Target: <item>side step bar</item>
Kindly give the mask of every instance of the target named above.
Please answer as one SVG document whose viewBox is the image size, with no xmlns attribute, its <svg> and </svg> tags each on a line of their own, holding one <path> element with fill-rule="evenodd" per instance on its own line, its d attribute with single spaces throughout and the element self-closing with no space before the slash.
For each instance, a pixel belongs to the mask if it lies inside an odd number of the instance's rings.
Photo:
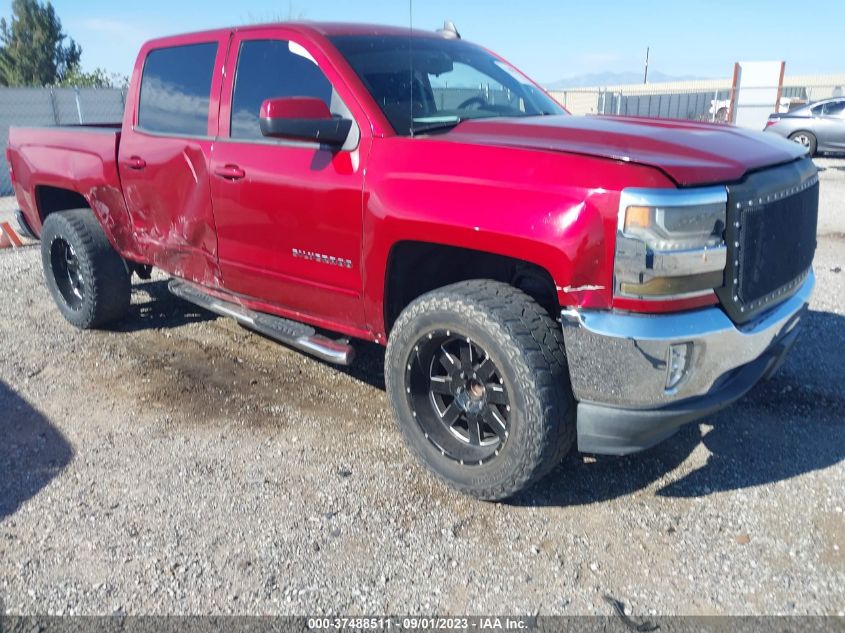
<svg viewBox="0 0 845 633">
<path fill-rule="evenodd" d="M 233 318 L 242 325 L 267 336 L 281 343 L 305 352 L 330 363 L 350 366 L 354 358 L 354 348 L 346 342 L 332 340 L 318 334 L 313 327 L 277 316 L 250 310 L 240 305 L 211 296 L 193 284 L 180 280 L 172 279 L 167 286 L 171 293 L 180 298 L 222 316 Z"/>
</svg>

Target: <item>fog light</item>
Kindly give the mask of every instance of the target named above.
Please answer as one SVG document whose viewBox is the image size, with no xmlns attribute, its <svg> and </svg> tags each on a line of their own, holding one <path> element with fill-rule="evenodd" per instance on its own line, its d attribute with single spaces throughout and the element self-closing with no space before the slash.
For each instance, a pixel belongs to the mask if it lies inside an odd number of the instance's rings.
<svg viewBox="0 0 845 633">
<path fill-rule="evenodd" d="M 667 356 L 667 372 L 666 391 L 670 391 L 676 388 L 686 375 L 689 364 L 692 354 L 692 343 L 671 344 Z"/>
</svg>

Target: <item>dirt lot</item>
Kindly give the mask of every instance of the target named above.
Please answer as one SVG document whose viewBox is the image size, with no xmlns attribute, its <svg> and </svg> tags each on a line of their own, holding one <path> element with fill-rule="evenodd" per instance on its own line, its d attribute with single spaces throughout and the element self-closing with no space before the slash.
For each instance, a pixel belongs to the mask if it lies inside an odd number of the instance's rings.
<svg viewBox="0 0 845 633">
<path fill-rule="evenodd" d="M 485 504 L 450 492 L 419 468 L 401 444 L 384 395 L 381 348 L 360 346 L 360 363 L 350 370 L 338 369 L 293 352 L 168 296 L 162 276 L 136 286 L 131 318 L 114 332 L 77 332 L 61 319 L 44 287 L 36 248 L 0 251 L 0 600 L 9 613 L 480 613 L 610 613 L 604 593 L 624 600 L 635 614 L 842 614 L 845 609 L 845 362 L 845 159 L 821 159 L 823 207 L 816 267 L 818 284 L 802 339 L 779 375 L 726 411 L 688 427 L 658 448 L 633 457 L 587 460 L 574 453 L 542 484 L 508 504 Z"/>
</svg>

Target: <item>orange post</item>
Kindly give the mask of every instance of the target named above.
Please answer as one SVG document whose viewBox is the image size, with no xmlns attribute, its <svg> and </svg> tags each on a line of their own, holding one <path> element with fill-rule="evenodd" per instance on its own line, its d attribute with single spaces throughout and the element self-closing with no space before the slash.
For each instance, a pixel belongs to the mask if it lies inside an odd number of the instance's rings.
<svg viewBox="0 0 845 633">
<path fill-rule="evenodd" d="M 0 248 L 17 247 L 21 247 L 23 244 L 19 237 L 8 222 L 0 223 Z"/>
</svg>

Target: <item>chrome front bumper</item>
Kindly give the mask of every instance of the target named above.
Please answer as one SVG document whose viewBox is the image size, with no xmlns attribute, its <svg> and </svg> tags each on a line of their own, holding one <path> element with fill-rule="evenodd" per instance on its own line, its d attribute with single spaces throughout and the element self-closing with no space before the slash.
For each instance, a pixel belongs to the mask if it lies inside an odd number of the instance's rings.
<svg viewBox="0 0 845 633">
<path fill-rule="evenodd" d="M 665 315 L 642 315 L 607 311 L 564 309 L 561 314 L 572 387 L 579 404 L 579 449 L 593 452 L 626 453 L 645 448 L 672 433 L 681 424 L 711 412 L 741 396 L 759 380 L 776 370 L 798 333 L 797 327 L 808 304 L 815 282 L 811 273 L 794 295 L 747 325 L 736 326 L 719 307 Z M 683 378 L 672 388 L 667 388 L 670 352 L 673 345 L 687 347 L 688 353 Z M 637 440 L 626 441 L 627 425 L 633 425 L 632 435 L 654 430 Z M 649 429 L 649 420 L 664 420 L 661 428 Z M 607 447 L 597 436 L 608 437 Z M 670 419 L 678 423 L 671 428 Z"/>
</svg>

